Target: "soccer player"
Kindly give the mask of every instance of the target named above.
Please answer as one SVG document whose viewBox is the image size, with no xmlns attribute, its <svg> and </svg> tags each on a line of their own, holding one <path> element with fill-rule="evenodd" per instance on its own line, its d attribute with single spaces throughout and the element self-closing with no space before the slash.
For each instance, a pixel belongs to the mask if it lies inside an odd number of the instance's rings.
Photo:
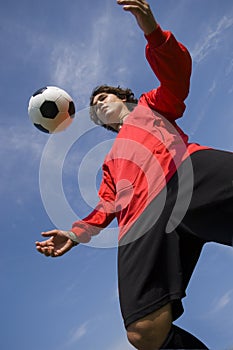
<svg viewBox="0 0 233 350">
<path fill-rule="evenodd" d="M 191 60 L 188 50 L 168 31 L 163 31 L 156 21 L 148 3 L 143 0 L 117 0 L 123 9 L 133 14 L 146 39 L 146 57 L 154 73 L 160 82 L 159 87 L 141 95 L 138 101 L 130 89 L 102 85 L 93 90 L 90 101 L 90 114 L 94 122 L 117 133 L 115 141 L 103 164 L 103 176 L 99 192 L 99 201 L 95 209 L 85 218 L 74 223 L 70 231 L 54 230 L 42 233 L 46 240 L 36 243 L 37 250 L 46 256 L 59 257 L 78 244 L 88 242 L 92 236 L 97 234 L 116 217 L 119 227 L 118 270 L 120 305 L 129 342 L 138 350 L 173 349 L 207 349 L 206 345 L 191 334 L 172 324 L 183 312 L 182 299 L 204 244 L 211 241 L 232 246 L 233 186 L 233 154 L 188 142 L 188 138 L 175 122 L 183 115 L 185 108 L 184 101 L 188 95 L 191 71 Z"/>
</svg>

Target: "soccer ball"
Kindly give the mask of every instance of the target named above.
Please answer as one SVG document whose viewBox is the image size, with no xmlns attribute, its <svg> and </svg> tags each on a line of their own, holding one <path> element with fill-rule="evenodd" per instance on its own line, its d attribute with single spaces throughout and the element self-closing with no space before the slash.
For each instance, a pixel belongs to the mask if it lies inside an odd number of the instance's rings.
<svg viewBox="0 0 233 350">
<path fill-rule="evenodd" d="M 62 131 L 68 127 L 71 123 L 75 115 L 75 106 L 73 101 L 69 94 L 61 88 L 53 86 L 48 86 L 40 89 L 35 92 L 31 97 L 29 101 L 28 109 L 28 113 L 31 120 L 35 127 L 42 131 L 46 133 L 54 133 Z"/>
</svg>

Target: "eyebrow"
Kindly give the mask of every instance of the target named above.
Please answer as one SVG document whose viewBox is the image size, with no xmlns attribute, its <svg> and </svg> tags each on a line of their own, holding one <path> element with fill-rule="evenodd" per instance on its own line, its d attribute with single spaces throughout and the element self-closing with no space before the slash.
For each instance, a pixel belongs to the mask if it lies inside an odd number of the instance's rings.
<svg viewBox="0 0 233 350">
<path fill-rule="evenodd" d="M 99 99 L 107 94 L 106 92 L 103 92 L 99 94 L 98 95 L 94 96 L 93 101 L 93 105 L 97 105 L 96 104 Z M 95 101 L 95 102 L 94 104 L 94 99 Z M 96 97 L 96 99 L 96 101 L 95 98 Z M 97 97 L 96 96 L 99 96 Z"/>
</svg>

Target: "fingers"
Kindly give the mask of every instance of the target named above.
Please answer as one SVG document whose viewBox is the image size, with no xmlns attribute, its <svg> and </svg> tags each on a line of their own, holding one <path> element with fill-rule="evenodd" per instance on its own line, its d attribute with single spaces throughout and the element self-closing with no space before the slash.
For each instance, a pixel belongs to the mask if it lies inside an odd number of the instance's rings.
<svg viewBox="0 0 233 350">
<path fill-rule="evenodd" d="M 62 248 L 58 249 L 55 248 L 53 251 L 52 255 L 50 256 L 55 257 L 61 256 L 63 255 L 70 250 L 73 246 L 73 243 L 69 238 L 66 243 Z"/>
<path fill-rule="evenodd" d="M 136 19 L 139 26 L 146 35 L 149 34 L 155 30 L 158 25 L 151 10 L 149 5 L 146 1 L 142 0 L 117 0 L 118 5 L 122 5 L 124 10 L 130 12 L 134 15 Z"/>
<path fill-rule="evenodd" d="M 37 240 L 36 245 L 36 247 L 40 248 L 53 247 L 54 245 L 53 241 L 51 240 L 53 239 L 50 239 L 45 241 L 39 242 Z"/>
<path fill-rule="evenodd" d="M 69 238 L 67 236 L 65 231 L 58 230 L 54 230 L 45 232 L 41 232 L 44 237 L 48 237 L 50 238 L 46 240 L 41 242 L 35 242 L 37 251 L 42 254 L 46 256 L 56 257 L 60 256 L 64 254 L 74 246 L 74 242 Z"/>
<path fill-rule="evenodd" d="M 146 4 L 148 3 L 144 0 L 117 0 L 117 3 L 121 5 L 138 5 L 140 6 L 142 4 Z"/>
<path fill-rule="evenodd" d="M 146 12 L 148 4 L 144 1 L 134 0 L 117 0 L 118 4 L 123 6 L 123 8 L 125 11 L 129 11 L 133 13 L 138 11 L 139 12 L 147 13 Z"/>
<path fill-rule="evenodd" d="M 54 230 L 43 232 L 41 233 L 43 237 L 49 237 L 56 236 L 59 232 L 59 230 L 55 229 Z"/>
<path fill-rule="evenodd" d="M 53 236 L 56 235 L 56 231 L 58 230 L 51 230 L 53 231 L 42 232 L 41 234 L 45 237 L 51 237 L 47 240 L 43 241 L 39 242 L 40 241 L 35 242 L 37 251 L 40 253 L 45 255 L 46 256 L 52 256 L 54 252 L 54 243 Z"/>
<path fill-rule="evenodd" d="M 66 243 L 62 247 L 56 248 L 56 247 L 53 242 L 52 242 L 49 240 L 42 242 L 35 242 L 37 251 L 42 254 L 48 257 L 50 256 L 52 257 L 56 257 L 61 256 L 63 255 L 73 247 L 73 243 L 69 238 Z"/>
<path fill-rule="evenodd" d="M 53 239 L 49 239 L 49 240 L 41 242 L 35 242 L 37 251 L 40 253 L 46 255 L 44 256 L 49 256 L 53 255 L 54 251 L 54 244 L 52 240 Z"/>
</svg>

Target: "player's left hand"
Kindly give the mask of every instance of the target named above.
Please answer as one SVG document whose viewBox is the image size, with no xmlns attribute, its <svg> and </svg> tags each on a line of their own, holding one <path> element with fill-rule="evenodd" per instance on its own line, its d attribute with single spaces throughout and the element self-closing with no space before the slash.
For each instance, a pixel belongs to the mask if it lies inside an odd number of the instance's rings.
<svg viewBox="0 0 233 350">
<path fill-rule="evenodd" d="M 123 9 L 132 13 L 135 17 L 139 26 L 146 35 L 150 34 L 152 32 L 156 29 L 158 25 L 151 10 L 149 5 L 146 1 L 142 0 L 117 0 L 118 5 L 123 5 Z"/>
<path fill-rule="evenodd" d="M 39 242 L 37 240 L 36 244 L 35 242 L 37 251 L 45 255 L 46 256 L 56 257 L 61 256 L 70 250 L 74 245 L 74 241 L 73 241 L 67 237 L 66 231 L 59 230 L 55 229 L 55 230 L 44 232 L 42 232 L 42 236 L 45 237 L 50 237 L 47 240 Z"/>
</svg>

